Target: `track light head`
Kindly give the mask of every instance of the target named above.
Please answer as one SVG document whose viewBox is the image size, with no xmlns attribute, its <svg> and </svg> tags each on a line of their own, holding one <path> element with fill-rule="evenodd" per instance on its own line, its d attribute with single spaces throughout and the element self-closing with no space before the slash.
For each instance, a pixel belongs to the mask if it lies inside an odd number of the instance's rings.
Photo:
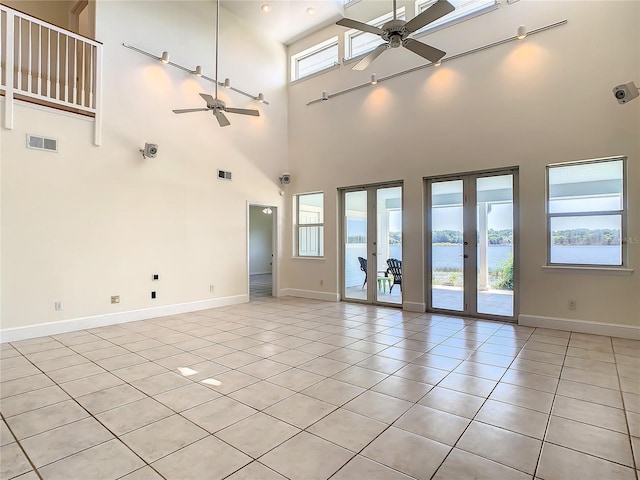
<svg viewBox="0 0 640 480">
<path fill-rule="evenodd" d="M 168 64 L 169 62 L 170 57 L 169 52 L 165 51 L 164 50 L 160 58 L 160 61 L 165 64 Z"/>
<path fill-rule="evenodd" d="M 520 40 L 524 39 L 527 35 L 527 30 L 525 25 L 520 25 L 517 30 L 517 38 Z"/>
</svg>

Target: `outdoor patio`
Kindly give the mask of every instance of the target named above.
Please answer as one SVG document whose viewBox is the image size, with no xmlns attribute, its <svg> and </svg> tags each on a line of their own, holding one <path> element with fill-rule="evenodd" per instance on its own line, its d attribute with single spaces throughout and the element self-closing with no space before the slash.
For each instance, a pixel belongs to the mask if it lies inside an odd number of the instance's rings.
<svg viewBox="0 0 640 480">
<path fill-rule="evenodd" d="M 505 290 L 488 290 L 479 292 L 478 297 L 478 313 L 500 316 L 513 317 L 513 292 Z M 433 308 L 456 311 L 463 311 L 463 296 L 461 287 L 453 287 L 439 286 L 433 288 Z M 382 302 L 402 305 L 402 295 L 397 285 L 391 294 L 387 291 L 378 290 L 377 295 L 377 301 Z M 346 290 L 346 299 L 351 299 L 366 300 L 366 288 L 364 289 L 360 286 L 355 287 L 348 287 Z"/>
</svg>

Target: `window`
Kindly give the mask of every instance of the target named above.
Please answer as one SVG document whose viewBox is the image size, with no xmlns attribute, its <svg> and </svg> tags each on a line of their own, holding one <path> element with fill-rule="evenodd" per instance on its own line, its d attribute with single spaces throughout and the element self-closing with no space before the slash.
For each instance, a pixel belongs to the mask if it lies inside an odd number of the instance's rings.
<svg viewBox="0 0 640 480">
<path fill-rule="evenodd" d="M 323 240 L 323 224 L 324 220 L 323 207 L 323 193 L 311 193 L 307 194 L 301 194 L 294 197 L 297 204 L 295 209 L 296 213 L 297 249 L 297 256 L 304 257 L 321 257 L 324 255 Z"/>
<path fill-rule="evenodd" d="M 548 259 L 548 265 L 620 266 L 624 266 L 625 246 L 623 241 L 625 230 L 625 199 L 624 184 L 625 158 L 618 157 L 599 160 L 552 165 L 547 167 Z"/>
<path fill-rule="evenodd" d="M 448 0 L 455 8 L 455 10 L 417 31 L 423 33 L 441 27 L 450 25 L 473 17 L 494 9 L 498 8 L 499 4 L 496 0 Z M 416 16 L 434 4 L 437 0 L 416 0 Z"/>
<path fill-rule="evenodd" d="M 354 58 L 369 52 L 385 41 L 378 35 L 357 30 L 350 30 L 345 33 L 346 59 Z M 389 21 L 393 19 L 393 11 L 366 23 L 378 27 L 380 27 Z M 397 19 L 405 20 L 405 7 L 397 8 Z"/>
<path fill-rule="evenodd" d="M 338 36 L 316 45 L 297 54 L 291 56 L 291 81 L 298 80 L 331 67 L 338 64 L 339 55 L 338 54 Z"/>
</svg>

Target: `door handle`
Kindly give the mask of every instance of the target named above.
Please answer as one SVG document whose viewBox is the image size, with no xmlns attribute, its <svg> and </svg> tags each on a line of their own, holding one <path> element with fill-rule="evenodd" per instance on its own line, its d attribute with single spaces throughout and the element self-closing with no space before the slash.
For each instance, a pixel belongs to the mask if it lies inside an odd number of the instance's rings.
<svg viewBox="0 0 640 480">
<path fill-rule="evenodd" d="M 470 256 L 468 254 L 464 254 L 463 257 L 463 258 L 467 258 Z"/>
<path fill-rule="evenodd" d="M 372 252 L 373 257 L 374 256 L 377 256 L 377 253 L 376 252 Z"/>
</svg>

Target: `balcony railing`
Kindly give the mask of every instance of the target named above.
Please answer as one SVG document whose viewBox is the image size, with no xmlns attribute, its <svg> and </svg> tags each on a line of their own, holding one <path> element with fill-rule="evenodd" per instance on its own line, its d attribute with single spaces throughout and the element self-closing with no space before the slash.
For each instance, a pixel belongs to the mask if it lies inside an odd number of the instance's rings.
<svg viewBox="0 0 640 480">
<path fill-rule="evenodd" d="M 4 91 L 5 105 L 3 126 L 7 129 L 13 129 L 13 106 L 15 98 L 95 117 L 95 144 L 100 145 L 100 119 L 102 44 L 10 8 L 0 4 L 0 90 Z"/>
</svg>

